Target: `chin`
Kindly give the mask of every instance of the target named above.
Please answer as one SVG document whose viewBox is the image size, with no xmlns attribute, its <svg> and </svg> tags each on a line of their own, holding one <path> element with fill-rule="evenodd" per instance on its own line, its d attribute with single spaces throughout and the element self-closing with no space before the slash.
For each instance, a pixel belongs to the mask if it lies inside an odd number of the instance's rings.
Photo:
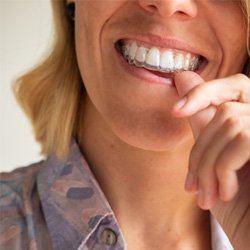
<svg viewBox="0 0 250 250">
<path fill-rule="evenodd" d="M 171 127 L 166 125 L 164 129 L 156 128 L 155 130 L 137 129 L 134 126 L 132 129 L 124 128 L 116 129 L 115 133 L 118 138 L 124 143 L 132 147 L 143 150 L 148 151 L 158 152 L 171 151 L 177 151 L 184 147 L 188 144 L 193 144 L 193 137 L 192 132 L 190 127 L 187 123 L 183 123 L 177 128 L 169 128 Z"/>
</svg>

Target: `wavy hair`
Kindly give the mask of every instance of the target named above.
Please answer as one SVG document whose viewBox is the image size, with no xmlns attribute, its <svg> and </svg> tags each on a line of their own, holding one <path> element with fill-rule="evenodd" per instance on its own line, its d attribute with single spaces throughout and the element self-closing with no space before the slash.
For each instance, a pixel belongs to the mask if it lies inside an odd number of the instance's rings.
<svg viewBox="0 0 250 250">
<path fill-rule="evenodd" d="M 52 5 L 55 29 L 54 41 L 46 57 L 40 63 L 16 80 L 13 86 L 14 93 L 19 103 L 30 120 L 32 124 L 36 140 L 41 144 L 41 154 L 48 155 L 54 152 L 60 159 L 65 159 L 68 154 L 70 142 L 72 137 L 78 138 L 80 131 L 80 115 L 82 114 L 84 97 L 86 93 L 80 74 L 78 67 L 76 56 L 74 40 L 74 23 L 66 12 L 65 4 L 65 0 L 52 0 Z M 248 26 L 248 39 L 247 44 L 249 53 L 249 44 L 250 0 L 241 0 L 243 12 L 245 13 Z M 249 60 L 247 61 L 243 73 L 249 76 L 250 67 Z"/>
</svg>

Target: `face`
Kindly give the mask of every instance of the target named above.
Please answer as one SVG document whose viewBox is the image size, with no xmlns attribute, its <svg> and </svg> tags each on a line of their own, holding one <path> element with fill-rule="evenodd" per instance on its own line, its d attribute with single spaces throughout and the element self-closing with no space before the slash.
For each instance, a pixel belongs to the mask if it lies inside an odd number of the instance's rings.
<svg viewBox="0 0 250 250">
<path fill-rule="evenodd" d="M 241 72 L 246 58 L 246 32 L 244 16 L 237 0 L 201 0 L 197 1 L 189 0 L 166 0 L 162 1 L 150 0 L 76 0 L 75 32 L 78 63 L 84 84 L 88 94 L 86 100 L 109 127 L 115 136 L 130 145 L 144 149 L 156 151 L 162 151 L 181 143 L 191 137 L 190 129 L 186 120 L 175 119 L 171 114 L 171 108 L 178 98 L 177 92 L 174 86 L 173 77 L 177 70 L 187 69 L 196 71 L 206 80 L 222 77 Z"/>
</svg>

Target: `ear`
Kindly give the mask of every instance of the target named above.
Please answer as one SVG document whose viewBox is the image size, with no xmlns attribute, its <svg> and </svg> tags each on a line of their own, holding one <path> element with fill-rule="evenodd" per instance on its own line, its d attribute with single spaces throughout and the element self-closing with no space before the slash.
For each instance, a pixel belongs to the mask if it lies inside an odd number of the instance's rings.
<svg viewBox="0 0 250 250">
<path fill-rule="evenodd" d="M 66 6 L 66 10 L 67 14 L 70 18 L 70 19 L 74 21 L 75 17 L 75 2 L 73 1 L 67 1 L 69 0 L 65 1 Z"/>
<path fill-rule="evenodd" d="M 66 5 L 67 5 L 71 3 L 75 3 L 75 0 L 64 0 L 65 4 Z"/>
</svg>

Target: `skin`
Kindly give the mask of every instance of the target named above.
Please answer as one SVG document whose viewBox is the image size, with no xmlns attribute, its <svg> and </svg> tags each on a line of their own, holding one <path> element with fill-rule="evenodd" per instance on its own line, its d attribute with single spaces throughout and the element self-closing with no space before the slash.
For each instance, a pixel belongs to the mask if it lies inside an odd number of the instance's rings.
<svg viewBox="0 0 250 250">
<path fill-rule="evenodd" d="M 82 133 L 79 139 L 81 148 L 109 202 L 117 218 L 130 250 L 135 249 L 201 249 L 210 248 L 209 213 L 201 209 L 209 209 L 220 222 L 237 250 L 245 250 L 250 243 L 247 236 L 250 215 L 248 194 L 250 179 L 237 183 L 236 170 L 243 169 L 249 158 L 250 139 L 249 126 L 250 119 L 249 92 L 250 81 L 240 73 L 247 58 L 246 45 L 246 30 L 243 15 L 237 1 L 198 1 L 184 0 L 160 1 L 146 0 L 130 1 L 126 0 L 106 1 L 76 1 L 75 31 L 76 47 L 79 67 L 87 93 L 85 100 L 85 109 L 82 118 Z M 152 32 L 164 36 L 172 36 L 189 43 L 203 54 L 210 61 L 200 75 L 192 72 L 179 73 L 175 75 L 176 88 L 160 85 L 150 84 L 126 72 L 118 62 L 113 43 L 127 32 Z M 187 173 L 186 191 L 199 192 L 197 207 L 196 195 L 185 192 L 183 187 Z M 181 108 L 180 103 L 173 106 L 182 96 L 186 102 Z M 239 213 L 231 213 L 236 208 Z"/>
<path fill-rule="evenodd" d="M 188 117 L 196 140 L 190 155 L 189 166 L 189 172 L 186 181 L 185 189 L 189 192 L 198 192 L 198 196 L 197 201 L 199 206 L 204 209 L 210 209 L 211 212 L 220 223 L 236 249 L 248 249 L 249 245 L 249 237 L 250 209 L 249 189 L 250 187 L 250 166 L 249 162 L 250 134 L 249 126 L 250 104 L 250 92 L 249 78 L 241 74 L 234 75 L 223 79 L 206 82 L 199 76 L 192 72 L 185 72 L 176 77 L 177 88 L 183 99 L 173 109 L 174 116 L 184 117 Z M 183 88 L 182 82 L 190 82 Z M 218 95 L 212 95 L 216 91 Z"/>
</svg>

